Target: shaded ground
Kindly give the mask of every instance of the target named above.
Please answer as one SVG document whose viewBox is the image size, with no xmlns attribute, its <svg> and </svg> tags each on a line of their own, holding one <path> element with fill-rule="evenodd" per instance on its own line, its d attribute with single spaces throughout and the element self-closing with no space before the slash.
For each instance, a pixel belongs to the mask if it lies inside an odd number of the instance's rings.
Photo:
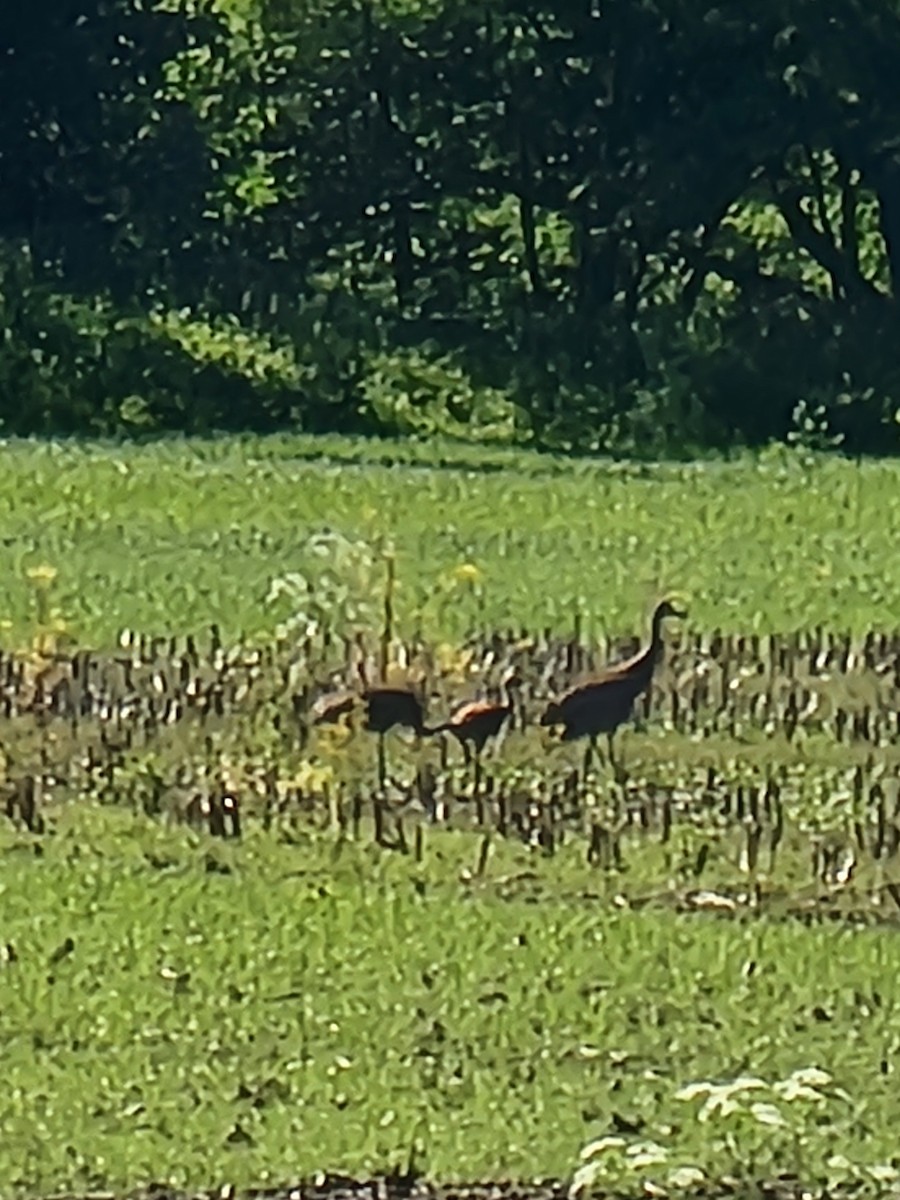
<svg viewBox="0 0 900 1200">
<path fill-rule="evenodd" d="M 228 1185 L 203 1192 L 184 1192 L 154 1187 L 129 1194 L 128 1200 L 568 1200 L 570 1182 L 559 1180 L 514 1181 L 499 1178 L 495 1181 L 438 1183 L 398 1174 L 355 1179 L 339 1175 L 320 1175 L 289 1186 L 237 1190 Z M 812 1188 L 787 1175 L 751 1183 L 733 1179 L 725 1179 L 692 1192 L 689 1196 L 708 1200 L 720 1197 L 738 1197 L 754 1200 L 821 1200 L 851 1195 L 850 1190 Z M 612 1200 L 635 1200 L 639 1197 L 668 1195 L 661 1188 L 637 1186 L 633 1192 L 593 1192 L 595 1198 L 604 1196 Z M 117 1200 L 113 1193 L 95 1192 L 79 1196 L 59 1194 L 47 1200 Z"/>
</svg>

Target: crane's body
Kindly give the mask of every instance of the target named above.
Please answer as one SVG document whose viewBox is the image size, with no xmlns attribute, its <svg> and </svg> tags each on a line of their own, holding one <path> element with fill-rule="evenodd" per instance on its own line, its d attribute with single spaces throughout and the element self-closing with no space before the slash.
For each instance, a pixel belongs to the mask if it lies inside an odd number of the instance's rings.
<svg viewBox="0 0 900 1200">
<path fill-rule="evenodd" d="M 514 668 L 504 674 L 500 684 L 500 696 L 497 700 L 479 699 L 463 702 L 453 710 L 447 720 L 428 731 L 433 734 L 448 732 L 461 744 L 467 763 L 474 762 L 474 792 L 478 791 L 480 785 L 481 765 L 481 755 L 488 741 L 499 734 L 504 725 L 514 712 L 514 702 L 510 691 L 522 681 Z"/>
<path fill-rule="evenodd" d="M 511 703 L 505 704 L 484 700 L 475 700 L 462 703 L 453 710 L 447 720 L 434 728 L 433 733 L 448 732 L 457 739 L 465 749 L 471 748 L 476 754 L 480 753 L 488 741 L 499 733 L 502 727 L 513 711 Z"/>
<path fill-rule="evenodd" d="M 563 725 L 562 741 L 569 741 L 588 737 L 590 742 L 585 758 L 586 772 L 598 735 L 605 734 L 608 739 L 610 758 L 613 762 L 613 740 L 616 730 L 631 717 L 635 700 L 649 688 L 655 669 L 663 654 L 662 623 L 667 617 L 683 617 L 687 614 L 666 600 L 657 605 L 652 618 L 651 640 L 646 647 L 625 661 L 606 668 L 599 676 L 573 688 L 549 703 L 541 718 L 541 725 Z"/>
<path fill-rule="evenodd" d="M 375 685 L 358 692 L 349 689 L 326 694 L 318 699 L 312 708 L 313 724 L 335 723 L 345 716 L 350 716 L 361 704 L 365 712 L 364 726 L 369 732 L 384 733 L 397 726 L 410 728 L 421 735 L 430 731 L 425 728 L 423 707 L 420 697 L 410 688 L 383 685 Z"/>
</svg>

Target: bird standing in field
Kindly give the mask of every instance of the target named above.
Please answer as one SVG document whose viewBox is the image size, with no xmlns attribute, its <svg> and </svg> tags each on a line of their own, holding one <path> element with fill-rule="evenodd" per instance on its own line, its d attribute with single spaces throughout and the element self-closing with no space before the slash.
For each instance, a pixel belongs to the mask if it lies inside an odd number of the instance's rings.
<svg viewBox="0 0 900 1200">
<path fill-rule="evenodd" d="M 607 668 L 597 677 L 573 688 L 549 703 L 540 720 L 542 726 L 563 725 L 562 741 L 569 741 L 585 737 L 589 738 L 584 763 L 584 775 L 588 770 L 598 737 L 602 733 L 607 735 L 610 761 L 615 768 L 613 741 L 616 730 L 631 716 L 635 700 L 650 687 L 654 671 L 663 653 L 662 622 L 669 617 L 685 618 L 688 613 L 675 607 L 671 600 L 665 599 L 657 605 L 652 617 L 650 642 L 644 649 L 625 661 Z"/>
<path fill-rule="evenodd" d="M 363 686 L 362 690 L 344 689 L 328 693 L 320 697 L 311 708 L 312 725 L 335 724 L 345 717 L 352 718 L 361 705 L 364 711 L 364 729 L 378 735 L 378 771 L 379 787 L 383 789 L 386 781 L 385 734 L 395 727 L 412 728 L 418 737 L 433 732 L 425 726 L 423 700 L 412 686 L 380 684 L 366 685 L 363 671 Z"/>
<path fill-rule="evenodd" d="M 473 793 L 477 795 L 481 780 L 481 755 L 488 741 L 499 734 L 503 726 L 514 712 L 513 691 L 523 682 L 515 668 L 509 668 L 501 678 L 499 700 L 477 700 L 463 702 L 454 709 L 446 721 L 428 730 L 430 734 L 449 732 L 461 745 L 467 766 L 473 766 Z"/>
<path fill-rule="evenodd" d="M 360 691 L 346 689 L 328 693 L 320 697 L 311 708 L 312 721 L 314 725 L 335 723 L 343 717 L 352 715 L 362 703 L 365 711 L 364 727 L 370 732 L 385 733 L 396 726 L 412 728 L 419 735 L 429 732 L 424 725 L 424 711 L 421 699 L 411 686 L 371 685 Z"/>
</svg>

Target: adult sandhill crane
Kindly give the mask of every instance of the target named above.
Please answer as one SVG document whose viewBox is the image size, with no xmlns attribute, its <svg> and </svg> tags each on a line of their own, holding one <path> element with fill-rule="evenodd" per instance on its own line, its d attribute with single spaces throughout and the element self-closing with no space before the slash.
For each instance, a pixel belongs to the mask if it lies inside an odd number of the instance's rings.
<svg viewBox="0 0 900 1200">
<path fill-rule="evenodd" d="M 610 760 L 614 767 L 613 740 L 617 728 L 630 718 L 635 700 L 650 686 L 655 668 L 663 654 L 662 622 L 669 617 L 685 618 L 688 613 L 675 607 L 671 600 L 665 599 L 657 605 L 652 617 L 650 642 L 645 648 L 627 660 L 607 668 L 597 677 L 573 688 L 549 703 L 540 720 L 541 725 L 563 725 L 562 741 L 569 741 L 585 737 L 590 739 L 584 762 L 584 774 L 588 769 L 600 733 L 607 734 Z"/>
<path fill-rule="evenodd" d="M 422 698 L 412 686 L 381 684 L 365 685 L 365 672 L 360 670 L 364 685 L 361 690 L 343 689 L 320 696 L 311 709 L 312 725 L 335 724 L 345 717 L 353 717 L 361 705 L 364 711 L 364 729 L 378 735 L 378 768 L 379 788 L 384 789 L 386 775 L 384 735 L 394 727 L 412 728 L 419 737 L 433 732 L 425 726 Z"/>
<path fill-rule="evenodd" d="M 467 766 L 473 765 L 473 790 L 476 795 L 479 791 L 481 775 L 481 755 L 487 742 L 498 734 L 505 723 L 514 713 L 513 692 L 523 681 L 515 668 L 509 668 L 500 679 L 499 700 L 479 699 L 463 702 L 454 708 L 447 720 L 427 731 L 430 735 L 448 732 L 461 744 Z"/>
</svg>

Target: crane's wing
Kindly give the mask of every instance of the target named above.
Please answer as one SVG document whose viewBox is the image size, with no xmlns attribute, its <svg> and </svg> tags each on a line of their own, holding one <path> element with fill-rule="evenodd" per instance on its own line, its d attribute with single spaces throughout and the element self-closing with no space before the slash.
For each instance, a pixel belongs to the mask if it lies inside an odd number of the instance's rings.
<svg viewBox="0 0 900 1200">
<path fill-rule="evenodd" d="M 565 707 L 570 711 L 576 712 L 599 705 L 619 706 L 630 702 L 636 694 L 635 681 L 627 675 L 621 675 L 613 670 L 586 684 L 571 690 L 564 698 Z"/>
<path fill-rule="evenodd" d="M 484 714 L 491 713 L 497 710 L 499 706 L 492 701 L 477 699 L 476 700 L 464 701 L 454 707 L 450 715 L 450 721 L 457 724 L 470 720 Z"/>
</svg>

